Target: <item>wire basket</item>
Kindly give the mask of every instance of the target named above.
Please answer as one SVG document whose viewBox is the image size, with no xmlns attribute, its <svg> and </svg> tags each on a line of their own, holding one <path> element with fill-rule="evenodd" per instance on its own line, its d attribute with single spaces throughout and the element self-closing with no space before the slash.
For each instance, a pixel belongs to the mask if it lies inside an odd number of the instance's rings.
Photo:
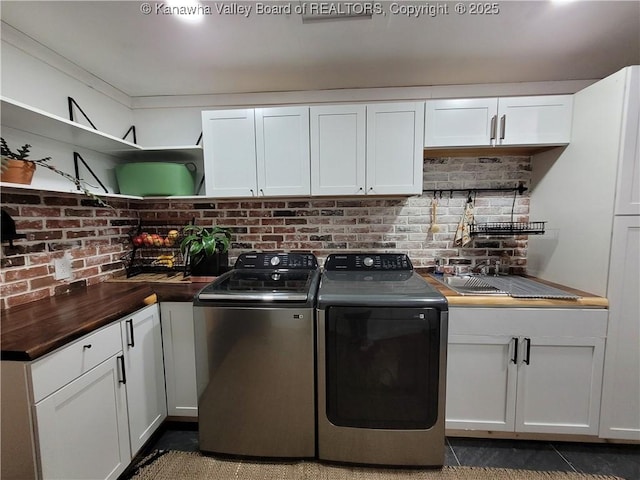
<svg viewBox="0 0 640 480">
<path fill-rule="evenodd" d="M 470 232 L 471 235 L 500 236 L 527 235 L 536 235 L 545 233 L 545 221 L 540 222 L 501 222 L 475 223 L 471 225 Z"/>
</svg>

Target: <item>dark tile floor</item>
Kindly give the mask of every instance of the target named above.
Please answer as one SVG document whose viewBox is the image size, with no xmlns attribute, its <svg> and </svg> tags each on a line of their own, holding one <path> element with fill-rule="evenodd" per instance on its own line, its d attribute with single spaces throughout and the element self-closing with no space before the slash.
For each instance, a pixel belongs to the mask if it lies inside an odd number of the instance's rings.
<svg viewBox="0 0 640 480">
<path fill-rule="evenodd" d="M 477 466 L 537 470 L 548 470 L 597 474 L 618 476 L 626 480 L 640 480 L 640 446 L 602 444 L 529 441 L 475 439 L 450 437 L 447 442 L 445 465 Z M 198 451 L 198 433 L 193 425 L 186 429 L 182 426 L 169 426 L 144 450 L 165 449 L 188 451 Z"/>
</svg>

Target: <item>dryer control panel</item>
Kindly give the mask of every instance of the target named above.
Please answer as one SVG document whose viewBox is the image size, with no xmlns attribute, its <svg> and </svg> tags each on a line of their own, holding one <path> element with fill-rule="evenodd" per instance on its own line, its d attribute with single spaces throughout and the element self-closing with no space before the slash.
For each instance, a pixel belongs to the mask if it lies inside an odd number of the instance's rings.
<svg viewBox="0 0 640 480">
<path fill-rule="evenodd" d="M 347 254 L 330 254 L 327 258 L 324 265 L 324 269 L 330 271 L 365 271 L 369 270 L 382 271 L 412 271 L 413 267 L 408 255 L 404 254 L 374 253 L 351 253 Z"/>
</svg>

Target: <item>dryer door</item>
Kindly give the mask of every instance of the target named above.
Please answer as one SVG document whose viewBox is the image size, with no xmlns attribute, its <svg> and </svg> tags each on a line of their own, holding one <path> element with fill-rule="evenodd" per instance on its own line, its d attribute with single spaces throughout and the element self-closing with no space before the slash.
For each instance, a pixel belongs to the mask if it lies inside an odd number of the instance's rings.
<svg viewBox="0 0 640 480">
<path fill-rule="evenodd" d="M 326 350 L 326 414 L 329 421 L 336 426 L 377 429 L 420 430 L 431 428 L 438 418 L 438 392 L 440 361 L 440 311 L 430 308 L 329 307 L 326 312 L 325 346 Z"/>
</svg>

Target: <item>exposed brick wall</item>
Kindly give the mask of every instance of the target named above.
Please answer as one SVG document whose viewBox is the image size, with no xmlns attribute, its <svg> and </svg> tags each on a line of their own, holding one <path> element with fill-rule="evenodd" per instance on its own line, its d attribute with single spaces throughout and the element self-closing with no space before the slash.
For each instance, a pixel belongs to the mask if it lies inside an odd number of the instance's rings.
<svg viewBox="0 0 640 480">
<path fill-rule="evenodd" d="M 26 241 L 16 241 L 14 250 L 3 244 L 2 265 L 2 307 L 6 308 L 66 291 L 70 288 L 103 281 L 114 274 L 122 273 L 123 266 L 120 257 L 130 248 L 127 234 L 138 221 L 184 225 L 193 220 L 201 226 L 218 225 L 233 228 L 233 240 L 230 256 L 232 262 L 240 252 L 251 250 L 313 251 L 323 262 L 327 254 L 340 250 L 361 251 L 399 251 L 408 253 L 417 269 L 432 267 L 435 257 L 445 257 L 449 266 L 460 265 L 464 270 L 488 259 L 499 258 L 505 252 L 510 257 L 513 271 L 523 271 L 526 266 L 527 237 L 476 238 L 468 248 L 454 248 L 453 238 L 467 199 L 466 194 L 449 196 L 447 189 L 513 187 L 519 182 L 529 185 L 531 166 L 529 157 L 469 158 L 426 159 L 424 165 L 424 189 L 445 189 L 438 201 L 438 233 L 430 233 L 432 193 L 417 197 L 385 198 L 379 197 L 204 201 L 164 200 L 127 201 L 108 199 L 114 209 L 99 208 L 83 196 L 4 190 L 2 194 L 2 206 L 16 219 L 18 231 L 29 235 Z M 510 220 L 513 200 L 512 193 L 479 193 L 475 200 L 475 215 L 478 222 Z M 73 258 L 73 281 L 54 281 L 53 276 L 53 260 L 69 250 Z M 515 198 L 514 221 L 528 221 L 529 198 L 526 194 Z"/>
<path fill-rule="evenodd" d="M 15 222 L 17 231 L 27 235 L 27 239 L 14 241 L 14 249 L 6 243 L 2 245 L 2 254 L 0 258 L 2 307 L 4 309 L 103 281 L 122 270 L 121 256 L 128 248 L 128 231 L 138 222 L 137 213 L 127 200 L 109 200 L 110 208 L 99 207 L 93 200 L 78 195 L 11 189 L 3 189 L 1 197 L 2 209 L 11 215 Z M 62 257 L 68 251 L 72 258 L 72 278 L 64 280 L 55 280 L 53 261 Z"/>
<path fill-rule="evenodd" d="M 464 269 L 491 258 L 499 258 L 505 251 L 511 258 L 511 264 L 517 272 L 525 269 L 527 237 L 477 238 L 468 248 L 453 248 L 453 239 L 467 199 L 466 194 L 455 194 L 450 198 L 446 190 L 441 198 L 437 196 L 439 233 L 430 233 L 432 194 L 426 194 L 420 197 L 384 198 L 377 197 L 258 200 L 235 200 L 196 202 L 175 201 L 145 202 L 138 207 L 142 222 L 188 222 L 194 219 L 197 224 L 205 226 L 217 225 L 232 228 L 234 233 L 230 259 L 235 259 L 239 253 L 249 250 L 310 250 L 323 261 L 327 254 L 340 250 L 400 251 L 408 253 L 415 266 L 425 268 L 433 265 L 435 256 L 446 258 L 450 265 L 462 265 Z M 483 188 L 515 187 L 520 181 L 529 186 L 531 165 L 529 157 L 497 157 L 493 158 L 442 158 L 425 160 L 424 189 Z M 475 200 L 475 213 L 478 222 L 510 221 L 513 198 L 512 193 L 480 193 Z M 515 199 L 514 221 L 528 221 L 529 198 L 526 194 Z"/>
</svg>

